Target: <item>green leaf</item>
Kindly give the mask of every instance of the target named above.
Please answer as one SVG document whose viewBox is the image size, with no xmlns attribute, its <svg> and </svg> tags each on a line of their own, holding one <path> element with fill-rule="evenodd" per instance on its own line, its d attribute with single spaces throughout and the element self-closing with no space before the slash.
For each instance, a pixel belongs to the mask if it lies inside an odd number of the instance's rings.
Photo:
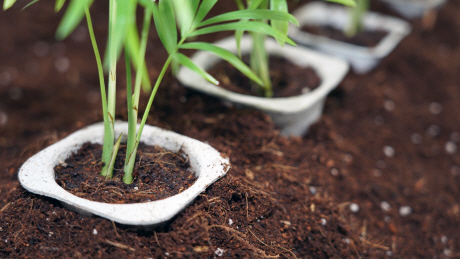
<svg viewBox="0 0 460 259">
<path fill-rule="evenodd" d="M 94 0 L 72 0 L 69 5 L 60 23 L 56 33 L 56 37 L 61 40 L 67 37 L 77 26 L 81 21 L 83 19 L 84 13 L 85 8 L 91 6 Z"/>
<path fill-rule="evenodd" d="M 262 85 L 262 81 L 247 65 L 231 52 L 222 48 L 209 43 L 201 42 L 196 42 L 192 43 L 186 43 L 182 44 L 181 49 L 191 49 L 207 51 L 212 53 L 224 60 L 228 62 L 242 73 L 252 80 L 256 82 L 257 84 Z"/>
<path fill-rule="evenodd" d="M 6 10 L 10 8 L 16 1 L 17 0 L 4 0 L 3 5 L 3 10 Z"/>
<path fill-rule="evenodd" d="M 199 67 L 195 64 L 189 58 L 184 55 L 180 53 L 177 53 L 172 56 L 174 60 L 188 68 L 193 71 L 197 73 L 208 81 L 216 85 L 220 84 L 219 83 L 217 80 L 201 68 Z"/>
<path fill-rule="evenodd" d="M 34 0 L 32 1 L 26 5 L 26 6 L 21 9 L 22 10 L 23 10 L 35 3 L 39 1 L 40 0 Z"/>
<path fill-rule="evenodd" d="M 55 12 L 59 12 L 62 8 L 66 0 L 56 0 L 55 7 Z"/>
<path fill-rule="evenodd" d="M 177 45 L 177 41 L 173 41 L 173 36 L 172 36 L 170 31 L 168 31 L 163 23 L 163 22 L 159 8 L 155 3 L 151 2 L 152 3 L 148 6 L 150 7 L 153 13 L 154 20 L 155 26 L 157 30 L 158 35 L 163 45 L 167 51 L 170 54 L 174 52 Z M 176 34 L 176 32 L 173 33 Z"/>
<path fill-rule="evenodd" d="M 298 22 L 294 16 L 288 13 L 282 11 L 262 10 L 238 10 L 213 17 L 200 23 L 198 27 L 208 26 L 207 25 L 235 20 L 246 19 L 264 19 L 269 18 L 272 20 L 282 21 L 286 23 L 286 25 L 290 22 L 296 24 L 298 27 Z"/>
<path fill-rule="evenodd" d="M 115 49 L 113 50 L 116 54 L 115 60 L 118 60 L 127 34 L 128 28 L 132 22 L 136 22 L 129 19 L 134 19 L 136 16 L 135 12 L 136 10 L 136 0 L 119 0 L 115 3 L 117 3 L 116 10 L 115 32 L 111 40 L 110 44 L 114 44 Z"/>
<path fill-rule="evenodd" d="M 348 6 L 354 7 L 355 5 L 356 7 L 356 4 L 354 0 L 327 0 L 325 1 L 333 2 L 341 4 Z"/>
<path fill-rule="evenodd" d="M 270 23 L 273 28 L 278 31 L 284 34 L 285 35 L 287 35 L 289 25 L 287 21 L 285 21 L 277 20 L 270 16 L 267 17 L 270 18 Z M 283 13 L 288 14 L 288 8 L 286 0 L 270 0 L 270 9 L 275 11 L 279 11 Z M 285 42 L 278 39 L 278 43 L 282 46 L 283 46 Z M 299 26 L 298 24 L 295 25 Z"/>
<path fill-rule="evenodd" d="M 215 4 L 216 4 L 217 0 L 203 0 L 199 8 L 196 16 L 193 22 L 192 29 L 195 29 L 198 25 L 206 16 Z"/>
<path fill-rule="evenodd" d="M 127 36 L 125 41 L 125 45 L 134 66 L 136 70 L 138 69 L 137 65 L 142 57 L 139 57 L 138 52 L 139 54 L 139 45 L 140 47 L 139 37 L 137 33 L 138 31 L 135 22 L 133 23 L 132 23 L 128 29 Z M 144 64 L 142 69 L 143 70 L 139 72 L 142 73 L 142 84 L 144 92 L 150 92 L 151 90 L 151 84 L 148 73 L 146 65 L 144 60 Z"/>
<path fill-rule="evenodd" d="M 296 44 L 289 38 L 278 31 L 275 30 L 270 26 L 261 22 L 247 21 L 249 22 L 237 22 L 211 26 L 199 29 L 190 34 L 190 36 L 195 36 L 212 33 L 216 32 L 227 31 L 242 30 L 261 33 L 271 36 L 279 40 L 283 40 L 289 44 L 295 46 Z"/>
<path fill-rule="evenodd" d="M 189 32 L 191 27 L 198 8 L 199 2 L 201 1 L 197 0 L 172 0 L 172 2 L 181 33 L 181 37 L 185 37 L 188 32 Z"/>
<path fill-rule="evenodd" d="M 177 42 L 177 32 L 175 16 L 173 7 L 171 1 L 172 0 L 160 0 L 159 3 L 159 10 L 160 18 L 165 29 L 167 34 L 171 36 L 171 41 L 175 43 L 176 46 Z"/>
</svg>

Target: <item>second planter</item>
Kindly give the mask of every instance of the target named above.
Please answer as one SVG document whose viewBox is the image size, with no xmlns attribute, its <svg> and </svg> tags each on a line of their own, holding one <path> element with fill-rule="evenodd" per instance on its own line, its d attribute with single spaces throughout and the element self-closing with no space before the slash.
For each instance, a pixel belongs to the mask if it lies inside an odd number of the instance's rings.
<svg viewBox="0 0 460 259">
<path fill-rule="evenodd" d="M 287 46 L 281 47 L 274 39 L 267 39 L 265 43 L 266 49 L 270 56 L 276 56 L 284 58 L 296 65 L 302 67 L 309 67 L 313 68 L 320 78 L 321 82 L 317 88 L 310 92 L 296 96 L 275 98 L 268 98 L 246 95 L 233 92 L 212 84 L 207 81 L 197 74 L 187 68 L 182 67 L 177 76 L 180 82 L 186 86 L 198 91 L 215 96 L 239 105 L 259 109 L 270 115 L 276 125 L 280 128 L 283 135 L 288 135 L 303 136 L 307 131 L 309 126 L 320 118 L 326 97 L 342 80 L 349 68 L 348 64 L 343 60 L 302 48 Z M 223 60 L 207 52 L 199 51 L 191 58 L 197 65 L 206 70 L 212 67 L 217 63 Z M 216 43 L 216 45 L 235 53 L 237 52 L 236 42 L 234 37 L 229 37 Z M 241 53 L 246 54 L 250 52 L 252 47 L 252 39 L 248 36 L 244 36 L 241 41 Z"/>
</svg>

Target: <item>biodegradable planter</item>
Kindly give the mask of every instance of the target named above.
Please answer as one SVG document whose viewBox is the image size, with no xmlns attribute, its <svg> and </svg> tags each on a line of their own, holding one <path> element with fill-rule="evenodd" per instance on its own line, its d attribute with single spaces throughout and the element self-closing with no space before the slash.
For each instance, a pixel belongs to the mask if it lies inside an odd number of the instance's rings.
<svg viewBox="0 0 460 259">
<path fill-rule="evenodd" d="M 431 10 L 440 8 L 447 0 L 381 0 L 389 6 L 396 11 L 401 15 L 407 19 L 414 19 L 422 17 L 425 13 Z"/>
<path fill-rule="evenodd" d="M 100 216 L 119 223 L 128 225 L 149 226 L 169 220 L 189 204 L 212 183 L 226 174 L 230 167 L 228 158 L 223 158 L 220 153 L 210 146 L 194 139 L 155 127 L 145 125 L 141 141 L 149 145 L 159 145 L 170 151 L 176 152 L 180 149 L 187 154 L 190 160 L 190 165 L 197 175 L 198 179 L 191 187 L 180 193 L 166 199 L 143 203 L 125 204 L 112 204 L 92 201 L 78 197 L 66 191 L 55 182 L 54 175 L 54 167 L 65 160 L 73 152 L 77 151 L 85 142 L 102 143 L 103 137 L 103 123 L 98 123 L 82 129 L 43 150 L 26 161 L 19 171 L 19 181 L 24 188 L 31 192 L 56 199 L 79 211 Z M 125 122 L 115 122 L 115 135 L 122 133 L 126 135 L 129 125 Z"/>
<path fill-rule="evenodd" d="M 267 39 L 265 43 L 269 55 L 280 56 L 301 67 L 312 67 L 321 78 L 321 82 L 320 86 L 310 92 L 297 96 L 282 98 L 268 98 L 245 95 L 229 91 L 218 86 L 211 84 L 197 74 L 186 68 L 182 67 L 177 75 L 180 82 L 188 87 L 239 105 L 259 109 L 270 115 L 276 125 L 281 128 L 281 133 L 285 135 L 293 135 L 300 136 L 306 133 L 310 125 L 318 120 L 321 115 L 326 96 L 331 91 L 338 85 L 346 74 L 349 67 L 347 63 L 339 59 L 309 50 L 286 45 L 282 48 L 274 39 Z M 222 60 L 207 52 L 199 51 L 191 58 L 196 64 L 206 70 Z M 216 43 L 217 45 L 234 53 L 237 52 L 236 42 L 234 37 L 229 37 Z M 252 40 L 249 36 L 244 36 L 241 41 L 241 53 L 245 54 L 250 52 L 252 47 Z"/>
<path fill-rule="evenodd" d="M 327 53 L 346 59 L 351 65 L 354 71 L 359 74 L 366 73 L 375 67 L 381 59 L 389 54 L 406 35 L 410 33 L 411 29 L 410 25 L 403 20 L 371 12 L 366 13 L 363 17 L 363 25 L 366 30 L 381 30 L 389 32 L 376 46 L 372 47 L 357 46 L 352 44 L 334 40 L 320 35 L 311 34 L 300 29 L 303 25 L 324 26 L 328 25 L 340 30 L 344 30 L 349 23 L 350 17 L 349 11 L 344 7 L 327 4 L 320 2 L 313 2 L 302 6 L 292 14 L 298 19 L 300 27 L 292 26 L 288 35 L 294 40 L 300 44 L 312 47 Z"/>
</svg>

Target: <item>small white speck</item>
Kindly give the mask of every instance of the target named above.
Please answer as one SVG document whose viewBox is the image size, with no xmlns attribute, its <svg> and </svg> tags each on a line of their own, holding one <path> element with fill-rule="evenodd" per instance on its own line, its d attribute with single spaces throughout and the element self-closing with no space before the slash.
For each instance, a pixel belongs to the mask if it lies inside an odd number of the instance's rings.
<svg viewBox="0 0 460 259">
<path fill-rule="evenodd" d="M 13 100 L 17 100 L 16 101 L 21 99 L 23 95 L 23 92 L 21 88 L 17 87 L 12 87 L 14 88 L 9 89 L 8 93 L 9 97 Z"/>
<path fill-rule="evenodd" d="M 4 86 L 8 85 L 12 82 L 13 78 L 13 74 L 8 71 L 3 71 L 5 72 L 0 73 L 0 85 L 4 85 Z"/>
<path fill-rule="evenodd" d="M 76 42 L 82 42 L 86 40 L 88 34 L 87 30 L 85 26 L 78 26 L 72 34 L 71 37 L 72 41 L 73 40 Z"/>
<path fill-rule="evenodd" d="M 8 117 L 6 113 L 4 112 L 0 112 L 0 126 L 2 126 L 6 125 L 8 121 Z"/>
<path fill-rule="evenodd" d="M 337 176 L 339 173 L 337 169 L 336 168 L 332 168 L 331 170 L 331 174 L 334 176 Z"/>
<path fill-rule="evenodd" d="M 134 190 L 138 191 L 139 189 L 137 186 L 133 188 Z"/>
<path fill-rule="evenodd" d="M 327 224 L 327 220 L 325 218 L 321 218 L 321 225 L 325 226 Z"/>
<path fill-rule="evenodd" d="M 54 211 L 51 213 L 54 215 L 56 215 L 56 212 Z"/>
<path fill-rule="evenodd" d="M 231 219 L 229 219 L 229 224 L 230 226 L 233 225 L 233 220 Z"/>
<path fill-rule="evenodd" d="M 169 253 L 167 252 L 164 253 L 166 254 L 164 255 L 169 256 Z"/>
<path fill-rule="evenodd" d="M 388 250 L 387 252 L 386 250 L 386 255 L 390 257 L 393 255 L 393 252 Z"/>
<path fill-rule="evenodd" d="M 49 237 L 51 237 L 54 233 L 53 232 L 49 232 Z"/>
<path fill-rule="evenodd" d="M 260 219 L 257 219 L 257 222 L 260 222 Z"/>
<path fill-rule="evenodd" d="M 411 140 L 413 144 L 420 144 L 422 141 L 422 137 L 421 135 L 417 133 L 413 133 L 411 136 Z"/>
<path fill-rule="evenodd" d="M 378 160 L 376 164 L 379 169 L 383 169 L 386 168 L 387 164 L 386 162 L 382 160 Z"/>
<path fill-rule="evenodd" d="M 393 147 L 389 146 L 384 146 L 383 149 L 383 153 L 388 157 L 394 157 L 395 153 L 395 151 Z"/>
<path fill-rule="evenodd" d="M 431 137 L 435 137 L 439 135 L 440 131 L 440 127 L 436 125 L 430 125 L 427 129 L 426 131 L 428 135 L 433 136 Z"/>
<path fill-rule="evenodd" d="M 442 110 L 442 105 L 440 103 L 436 102 L 432 102 L 429 106 L 429 109 L 430 113 L 435 115 L 439 114 Z"/>
<path fill-rule="evenodd" d="M 342 239 L 344 243 L 348 244 L 352 243 L 351 242 L 349 238 L 345 238 L 343 239 Z"/>
<path fill-rule="evenodd" d="M 384 124 L 384 118 L 380 116 L 376 116 L 374 119 L 374 121 L 375 125 L 379 126 Z"/>
<path fill-rule="evenodd" d="M 4 242 L 7 243 L 8 241 L 8 239 L 5 239 Z"/>
<path fill-rule="evenodd" d="M 262 219 L 265 217 L 262 215 L 259 217 Z"/>
<path fill-rule="evenodd" d="M 351 203 L 349 207 L 350 207 L 350 209 L 352 212 L 357 213 L 359 210 L 360 209 L 358 204 L 354 203 Z"/>
<path fill-rule="evenodd" d="M 49 52 L 49 44 L 43 41 L 40 41 L 35 44 L 34 43 L 33 50 L 34 54 L 38 57 L 42 57 L 46 56 Z"/>
<path fill-rule="evenodd" d="M 309 190 L 312 195 L 316 195 L 317 191 L 315 187 L 311 186 L 310 185 Z"/>
<path fill-rule="evenodd" d="M 412 208 L 408 206 L 402 206 L 401 208 L 400 206 L 399 213 L 402 217 L 404 217 L 410 215 L 412 212 Z"/>
<path fill-rule="evenodd" d="M 218 248 L 217 249 L 215 252 L 216 255 L 220 257 L 223 256 L 223 255 L 225 251 L 224 249 Z"/>
<path fill-rule="evenodd" d="M 451 132 L 450 139 L 454 142 L 460 142 L 460 133 L 458 132 L 453 132 L 452 134 Z"/>
<path fill-rule="evenodd" d="M 68 58 L 64 57 L 59 57 L 55 62 L 55 67 L 58 71 L 62 73 L 62 72 L 66 72 L 70 67 L 70 62 Z"/>
<path fill-rule="evenodd" d="M 98 233 L 96 229 L 93 229 L 93 233 L 92 231 L 93 235 L 97 235 Z"/>
<path fill-rule="evenodd" d="M 395 108 L 395 103 L 391 100 L 385 100 L 384 102 L 384 106 L 385 110 L 389 111 L 389 112 L 394 110 Z"/>
<path fill-rule="evenodd" d="M 451 154 L 451 155 L 455 153 L 457 150 L 457 145 L 452 141 L 447 141 L 445 144 L 445 150 L 447 154 Z"/>
<path fill-rule="evenodd" d="M 381 209 L 386 212 L 390 211 L 391 207 L 389 203 L 385 201 L 382 201 L 380 204 Z"/>
<path fill-rule="evenodd" d="M 382 176 L 382 171 L 379 169 L 374 169 L 373 171 L 373 175 L 376 177 L 378 177 Z"/>
<path fill-rule="evenodd" d="M 443 250 L 444 255 L 449 256 L 449 258 L 452 254 L 451 250 L 446 248 L 446 249 Z"/>
<path fill-rule="evenodd" d="M 187 100 L 188 99 L 184 96 L 181 96 L 179 99 L 179 100 L 181 103 L 185 103 Z"/>
<path fill-rule="evenodd" d="M 0 227 L 0 231 L 3 231 L 3 229 L 4 228 Z"/>
<path fill-rule="evenodd" d="M 441 238 L 441 242 L 444 244 L 447 244 L 448 239 L 444 234 Z"/>
<path fill-rule="evenodd" d="M 49 221 L 49 218 L 46 218 L 47 221 Z"/>
<path fill-rule="evenodd" d="M 460 167 L 458 166 L 453 166 L 452 165 L 451 170 L 452 175 L 456 176 L 460 175 Z"/>
</svg>

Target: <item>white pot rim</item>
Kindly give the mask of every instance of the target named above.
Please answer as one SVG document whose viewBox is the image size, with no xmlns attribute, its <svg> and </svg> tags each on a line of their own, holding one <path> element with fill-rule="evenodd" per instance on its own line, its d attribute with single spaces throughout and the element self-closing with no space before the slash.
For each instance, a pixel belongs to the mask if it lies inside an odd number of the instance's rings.
<svg viewBox="0 0 460 259">
<path fill-rule="evenodd" d="M 311 2 L 296 9 L 292 14 L 299 20 L 299 27 L 295 26 L 290 26 L 289 31 L 289 36 L 298 43 L 305 45 L 311 45 L 320 46 L 324 49 L 334 49 L 334 52 L 339 52 L 345 55 L 351 55 L 362 58 L 371 58 L 380 59 L 388 55 L 397 45 L 401 40 L 411 32 L 411 27 L 409 23 L 397 18 L 373 12 L 367 12 L 363 17 L 363 26 L 369 30 L 381 30 L 389 32 L 377 45 L 372 47 L 360 46 L 344 42 L 331 39 L 324 36 L 312 34 L 301 30 L 302 26 L 308 24 L 314 25 L 317 24 L 327 24 L 342 30 L 348 25 L 349 9 L 339 6 L 328 4 L 321 2 Z"/>
<path fill-rule="evenodd" d="M 283 57 L 297 65 L 304 67 L 312 67 L 321 79 L 320 85 L 310 92 L 300 95 L 291 97 L 269 98 L 259 97 L 241 94 L 230 91 L 210 83 L 192 71 L 182 66 L 177 76 L 181 83 L 195 90 L 210 94 L 232 102 L 274 113 L 297 113 L 309 107 L 320 99 L 326 97 L 328 93 L 338 85 L 348 71 L 349 65 L 343 60 L 303 48 L 286 45 L 282 48 L 274 39 L 268 38 L 265 43 L 268 52 L 272 55 Z M 222 60 L 209 52 L 199 51 L 191 58 L 197 65 L 205 70 L 214 64 Z M 216 42 L 216 45 L 235 53 L 237 52 L 236 42 L 234 37 L 229 37 Z M 242 54 L 250 52 L 251 48 L 251 38 L 247 35 L 242 37 L 240 45 Z"/>
<path fill-rule="evenodd" d="M 184 191 L 173 196 L 160 200 L 142 203 L 124 204 L 112 204 L 92 201 L 78 197 L 66 191 L 55 182 L 54 175 L 54 167 L 65 160 L 73 152 L 77 151 L 83 143 L 88 142 L 101 144 L 103 137 L 103 123 L 96 123 L 80 130 L 41 151 L 26 161 L 20 169 L 18 175 L 21 185 L 28 191 L 59 200 L 72 207 L 103 217 L 121 224 L 147 226 L 164 222 L 170 219 L 189 204 L 210 185 L 227 173 L 230 167 L 229 159 L 224 157 L 216 150 L 207 144 L 191 138 L 169 131 L 152 126 L 145 125 L 142 136 L 141 141 L 149 145 L 159 145 L 169 150 L 177 152 L 181 148 L 189 157 L 191 166 L 198 178 L 194 184 Z M 117 136 L 122 132 L 126 134 L 128 127 L 127 122 L 116 122 L 114 129 Z"/>
</svg>

